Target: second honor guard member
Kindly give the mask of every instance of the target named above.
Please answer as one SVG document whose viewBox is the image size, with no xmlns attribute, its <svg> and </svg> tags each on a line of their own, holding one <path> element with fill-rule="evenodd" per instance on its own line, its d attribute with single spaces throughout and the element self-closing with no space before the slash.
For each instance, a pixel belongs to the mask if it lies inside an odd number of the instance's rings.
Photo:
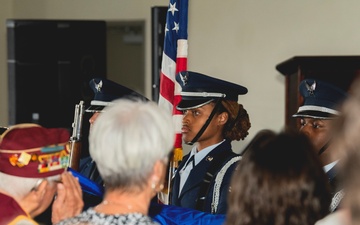
<svg viewBox="0 0 360 225">
<path fill-rule="evenodd" d="M 89 120 L 90 126 L 90 133 L 91 131 L 91 127 L 96 120 L 100 113 L 103 112 L 104 107 L 111 105 L 113 100 L 123 98 L 134 98 L 141 99 L 147 101 L 145 97 L 131 89 L 117 83 L 108 79 L 102 78 L 93 78 L 89 83 L 90 87 L 94 93 L 94 97 L 89 106 L 85 111 L 89 113 L 93 113 Z M 103 181 L 99 173 L 95 163 L 90 156 L 88 156 L 80 160 L 80 165 L 79 172 L 84 176 L 95 182 L 99 185 L 103 186 Z M 84 195 L 85 209 L 98 203 L 101 202 L 102 199 L 96 196 L 85 194 Z"/>
<path fill-rule="evenodd" d="M 227 195 L 229 191 L 231 176 L 236 166 L 236 162 L 242 157 L 232 151 L 231 141 L 236 140 L 242 140 L 248 135 L 248 131 L 251 125 L 248 114 L 243 105 L 238 103 L 238 95 L 243 95 L 248 92 L 247 88 L 240 85 L 222 80 L 199 73 L 188 71 L 180 72 L 176 77 L 176 81 L 181 85 L 182 89 L 181 95 L 182 99 L 176 108 L 183 111 L 182 128 L 182 132 L 183 140 L 186 144 L 193 145 L 191 152 L 184 157 L 174 177 L 171 201 L 173 205 L 194 209 L 215 214 L 225 214 L 227 209 Z"/>
<path fill-rule="evenodd" d="M 327 82 L 321 80 L 305 79 L 300 83 L 299 88 L 300 93 L 304 100 L 303 105 L 299 107 L 298 112 L 292 116 L 300 119 L 300 132 L 301 132 L 308 136 L 312 143 L 328 177 L 332 190 L 333 199 L 330 207 L 330 211 L 336 210 L 344 194 L 338 181 L 337 176 L 337 168 L 336 164 L 341 159 L 339 158 L 341 149 L 336 147 L 334 144 L 334 134 L 335 136 L 337 122 L 339 121 L 340 115 L 339 107 L 343 103 L 347 96 L 347 93 L 343 90 Z"/>
<path fill-rule="evenodd" d="M 89 120 L 90 125 L 92 126 L 99 114 L 103 111 L 104 107 L 110 105 L 113 100 L 126 97 L 129 98 L 136 97 L 140 99 L 147 100 L 144 96 L 126 87 L 119 84 L 108 79 L 102 78 L 93 78 L 89 83 L 90 87 L 94 93 L 94 97 L 89 106 L 85 111 L 89 113 L 93 113 Z M 80 173 L 99 184 L 99 185 L 103 185 L 103 182 L 97 170 L 95 162 L 88 156 L 81 160 L 80 167 Z"/>
</svg>

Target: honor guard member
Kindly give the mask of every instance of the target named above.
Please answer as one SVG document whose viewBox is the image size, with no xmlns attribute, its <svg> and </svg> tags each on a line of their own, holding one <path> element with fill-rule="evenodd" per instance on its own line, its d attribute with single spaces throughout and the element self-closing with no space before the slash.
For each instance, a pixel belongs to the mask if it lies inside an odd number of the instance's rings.
<svg viewBox="0 0 360 225">
<path fill-rule="evenodd" d="M 149 101 L 144 96 L 131 89 L 110 80 L 105 78 L 95 78 L 89 81 L 89 85 L 94 93 L 94 97 L 89 106 L 85 111 L 86 112 L 94 113 L 89 119 L 90 127 L 90 131 L 92 125 L 95 121 L 98 116 L 103 110 L 107 106 L 111 104 L 113 100 L 121 98 L 134 98 L 141 99 L 145 101 Z M 103 181 L 99 173 L 95 163 L 90 156 L 88 156 L 80 160 L 79 172 L 84 176 L 95 182 L 99 185 L 103 186 Z M 84 193 L 84 199 L 85 205 L 84 209 L 97 204 L 97 203 L 101 202 L 102 198 Z"/>
<path fill-rule="evenodd" d="M 184 157 L 175 174 L 173 181 L 171 204 L 178 206 L 195 209 L 216 214 L 225 214 L 227 207 L 227 193 L 228 195 L 231 176 L 236 166 L 236 162 L 242 157 L 232 151 L 231 141 L 236 140 L 242 140 L 248 135 L 248 131 L 251 126 L 248 115 L 242 104 L 238 104 L 238 96 L 246 94 L 249 91 L 243 86 L 198 73 L 189 71 L 185 71 L 180 73 L 176 76 L 176 80 L 182 89 L 181 96 L 182 98 L 176 109 L 183 111 L 182 128 L 182 134 L 183 140 L 186 144 L 193 145 L 192 150 Z"/>
<path fill-rule="evenodd" d="M 90 87 L 94 93 L 94 97 L 89 106 L 85 111 L 93 114 L 89 120 L 90 126 L 94 123 L 99 114 L 103 111 L 104 107 L 110 105 L 113 100 L 121 98 L 132 98 L 136 97 L 147 101 L 145 97 L 138 93 L 124 86 L 105 78 L 95 78 L 89 81 Z M 92 160 L 90 156 L 89 156 L 81 160 L 80 167 L 79 171 L 85 176 L 94 181 L 100 185 L 103 185 L 103 182 L 98 172 L 95 164 Z"/>
<path fill-rule="evenodd" d="M 347 94 L 345 91 L 331 84 L 321 80 L 311 79 L 305 79 L 300 83 L 299 88 L 300 93 L 304 100 L 303 105 L 299 107 L 298 112 L 292 116 L 296 118 L 300 118 L 300 132 L 301 132 L 308 136 L 312 143 L 328 177 L 331 188 L 333 199 L 330 207 L 330 211 L 335 211 L 339 205 L 340 201 L 344 194 L 340 184 L 338 182 L 336 165 L 340 159 L 339 154 L 340 149 L 336 148 L 333 144 L 335 130 L 335 126 L 339 119 L 340 113 L 339 108 L 346 98 Z"/>
</svg>

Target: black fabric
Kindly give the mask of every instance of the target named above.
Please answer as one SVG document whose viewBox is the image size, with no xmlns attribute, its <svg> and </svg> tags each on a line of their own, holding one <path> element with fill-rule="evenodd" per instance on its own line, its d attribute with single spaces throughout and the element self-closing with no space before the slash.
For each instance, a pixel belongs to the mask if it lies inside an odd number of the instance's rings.
<svg viewBox="0 0 360 225">
<path fill-rule="evenodd" d="M 319 150 L 318 155 L 321 155 L 327 148 L 328 150 L 329 144 L 330 146 L 330 141 L 329 141 Z"/>
<path fill-rule="evenodd" d="M 181 111 L 181 110 L 185 110 L 197 108 L 208 103 L 209 103 L 215 99 L 217 98 L 208 98 L 194 99 L 186 100 L 186 96 L 182 97 L 181 101 L 176 107 L 177 109 Z"/>
<path fill-rule="evenodd" d="M 34 220 L 41 225 L 43 225 L 52 224 L 51 220 L 52 214 L 52 202 L 51 205 L 43 212 L 35 217 Z"/>
<path fill-rule="evenodd" d="M 224 163 L 225 162 L 226 162 L 231 158 L 237 156 L 236 154 L 231 151 L 227 151 L 225 152 L 214 159 L 213 160 L 209 167 L 200 187 L 200 188 L 196 202 L 196 209 L 202 211 L 206 210 L 205 209 L 205 197 L 209 191 L 209 187 L 213 180 L 215 175 L 222 167 Z"/>
<path fill-rule="evenodd" d="M 329 170 L 326 174 L 328 178 L 331 189 L 331 194 L 333 195 L 341 189 L 339 186 L 340 185 L 339 181 L 340 182 L 337 178 L 337 171 L 338 173 L 336 166 L 336 164 L 334 167 Z"/>
<path fill-rule="evenodd" d="M 194 168 L 195 165 L 195 163 L 194 159 L 195 155 L 192 155 L 190 159 L 187 161 L 185 166 L 183 167 L 186 168 L 191 162 Z"/>
<path fill-rule="evenodd" d="M 176 81 L 178 82 L 181 87 L 181 92 L 182 100 L 197 100 L 201 98 L 210 98 L 213 96 L 209 96 L 205 93 L 211 93 L 222 94 L 226 100 L 238 101 L 238 95 L 243 95 L 248 92 L 247 88 L 236 83 L 229 82 L 224 80 L 218 79 L 214 77 L 199 73 L 191 71 L 182 71 L 175 76 Z M 198 95 L 192 93 L 201 93 L 205 95 Z"/>
<path fill-rule="evenodd" d="M 83 158 L 80 162 L 79 173 L 80 173 L 91 180 L 95 182 L 101 186 L 103 186 L 103 181 L 98 171 L 95 161 L 94 162 L 90 156 L 87 157 Z"/>
</svg>

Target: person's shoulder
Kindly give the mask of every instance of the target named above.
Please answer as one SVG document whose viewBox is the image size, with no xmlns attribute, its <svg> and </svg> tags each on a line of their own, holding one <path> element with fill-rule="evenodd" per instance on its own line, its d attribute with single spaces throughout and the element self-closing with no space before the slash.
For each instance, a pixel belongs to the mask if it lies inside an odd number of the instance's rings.
<svg viewBox="0 0 360 225">
<path fill-rule="evenodd" d="M 8 225 L 38 225 L 38 223 L 32 219 L 28 217 L 23 215 L 20 215 L 18 216 L 13 220 L 8 223 Z"/>
<path fill-rule="evenodd" d="M 78 215 L 74 217 L 73 217 L 63 220 L 56 224 L 54 225 L 65 225 L 82 224 L 86 224 L 86 222 L 90 222 L 88 223 L 91 224 L 91 219 L 96 212 L 92 207 L 84 211 Z"/>
<path fill-rule="evenodd" d="M 225 161 L 224 162 L 220 170 L 218 171 L 218 175 L 223 173 L 224 175 L 230 173 L 232 173 L 237 167 L 238 162 L 242 159 L 242 156 L 235 153 L 229 155 Z"/>
<path fill-rule="evenodd" d="M 0 208 L 3 210 L 0 210 L 0 225 L 4 224 L 19 224 L 18 222 L 24 221 L 24 225 L 25 224 L 32 224 L 30 223 L 25 223 L 27 221 L 33 221 L 24 210 L 13 197 L 4 193 L 0 192 Z M 9 223 L 9 221 L 13 222 Z"/>
<path fill-rule="evenodd" d="M 335 212 L 331 213 L 322 219 L 316 222 L 315 225 L 346 225 L 350 224 L 350 216 L 348 210 L 346 210 L 342 209 L 344 210 L 339 210 Z"/>
</svg>

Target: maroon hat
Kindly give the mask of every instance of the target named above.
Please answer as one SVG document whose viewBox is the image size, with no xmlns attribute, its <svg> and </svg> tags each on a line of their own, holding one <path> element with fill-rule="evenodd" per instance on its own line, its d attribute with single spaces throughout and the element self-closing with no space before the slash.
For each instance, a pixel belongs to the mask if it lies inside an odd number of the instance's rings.
<svg viewBox="0 0 360 225">
<path fill-rule="evenodd" d="M 42 178 L 60 174 L 68 167 L 69 159 L 69 145 L 70 133 L 64 128 L 45 128 L 36 124 L 19 124 L 8 128 L 0 137 L 0 172 L 15 176 L 31 178 Z"/>
</svg>

